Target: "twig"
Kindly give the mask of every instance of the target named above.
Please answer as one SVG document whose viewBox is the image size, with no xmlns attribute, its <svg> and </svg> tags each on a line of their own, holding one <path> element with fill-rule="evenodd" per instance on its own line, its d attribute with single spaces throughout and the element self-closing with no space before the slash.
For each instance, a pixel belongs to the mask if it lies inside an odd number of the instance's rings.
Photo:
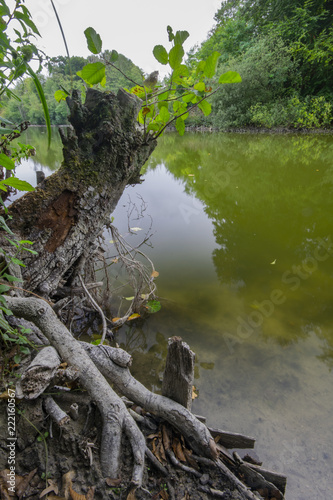
<svg viewBox="0 0 333 500">
<path fill-rule="evenodd" d="M 93 298 L 86 287 L 82 278 L 79 274 L 79 279 L 81 283 L 82 287 L 93 306 L 100 314 L 102 318 L 103 329 L 102 334 L 100 345 L 103 345 L 104 341 L 105 341 L 107 329 L 106 320 L 104 314 L 102 310 L 95 300 Z"/>
<path fill-rule="evenodd" d="M 192 474 L 199 478 L 203 475 L 202 474 L 196 470 L 181 463 L 175 456 L 171 449 L 167 449 L 166 452 L 172 463 L 172 464 L 181 469 L 184 470 L 184 471 Z"/>
<path fill-rule="evenodd" d="M 33 295 L 41 300 L 45 301 L 46 302 L 50 305 L 52 305 L 52 302 L 50 301 L 48 301 L 42 297 L 30 291 L 23 288 L 12 285 L 9 285 L 6 281 L 6 283 L 2 281 L 1 283 L 6 285 L 8 287 L 12 289 L 17 289 L 25 292 L 29 294 Z"/>
</svg>

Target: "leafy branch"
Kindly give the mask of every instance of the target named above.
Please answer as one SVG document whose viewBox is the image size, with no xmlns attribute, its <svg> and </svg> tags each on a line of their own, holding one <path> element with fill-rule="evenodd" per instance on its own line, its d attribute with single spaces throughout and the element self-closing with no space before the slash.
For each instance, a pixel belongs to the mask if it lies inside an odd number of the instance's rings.
<svg viewBox="0 0 333 500">
<path fill-rule="evenodd" d="M 94 55 L 101 55 L 101 60 L 86 65 L 77 73 L 89 87 L 98 84 L 105 88 L 106 80 L 106 66 L 109 65 L 116 69 L 135 86 L 125 90 L 141 99 L 142 103 L 137 119 L 143 130 L 143 136 L 146 141 L 157 139 L 173 122 L 179 134 L 183 135 L 185 131 L 185 122 L 191 110 L 198 107 L 204 115 L 208 116 L 211 112 L 211 106 L 207 99 L 217 92 L 221 85 L 226 84 L 238 83 L 242 81 L 240 76 L 237 72 L 229 71 L 221 75 L 216 81 L 215 77 L 218 60 L 221 54 L 215 50 L 206 59 L 198 61 L 189 68 L 184 62 L 185 53 L 183 45 L 189 36 L 188 31 L 177 31 L 175 34 L 169 25 L 167 29 L 169 41 L 172 45 L 169 51 L 162 45 L 156 45 L 153 49 L 153 55 L 159 63 L 170 68 L 170 73 L 164 80 L 163 84 L 158 83 L 157 78 L 158 72 L 153 73 L 140 84 L 130 78 L 114 64 L 118 58 L 118 52 L 113 50 L 108 61 L 102 55 L 102 41 L 100 36 L 93 28 L 89 27 L 85 31 L 88 48 Z M 209 82 L 213 82 L 214 90 Z M 60 91 L 57 91 L 58 99 Z M 65 93 L 62 98 L 66 98 Z"/>
</svg>

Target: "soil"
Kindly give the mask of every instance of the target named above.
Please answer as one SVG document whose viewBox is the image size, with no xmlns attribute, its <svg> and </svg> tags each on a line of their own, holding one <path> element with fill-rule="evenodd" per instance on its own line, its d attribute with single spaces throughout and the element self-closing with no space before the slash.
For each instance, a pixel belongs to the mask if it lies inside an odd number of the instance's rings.
<svg viewBox="0 0 333 500">
<path fill-rule="evenodd" d="M 76 403 L 79 409 L 78 420 L 71 419 L 69 423 L 61 427 L 51 422 L 44 409 L 42 396 L 32 401 L 16 400 L 16 452 L 15 456 L 16 490 L 17 496 L 7 497 L 12 499 L 19 498 L 39 499 L 41 493 L 50 483 L 56 486 L 47 498 L 64 498 L 64 482 L 69 472 L 72 476 L 72 490 L 86 498 L 103 499 L 148 499 L 202 500 L 214 498 L 211 494 L 200 490 L 211 488 L 224 493 L 221 498 L 239 500 L 245 498 L 221 472 L 209 466 L 192 462 L 187 465 L 196 469 L 199 477 L 175 467 L 158 453 L 155 452 L 168 472 L 167 478 L 146 458 L 143 487 L 132 493 L 130 484 L 133 461 L 131 446 L 124 437 L 122 444 L 122 464 L 120 477 L 113 481 L 102 477 L 99 463 L 100 431 L 102 424 L 98 409 L 86 393 L 74 388 L 69 392 L 55 393 L 53 387 L 52 392 L 54 399 L 64 411 L 69 412 L 71 404 Z M 3 397 L 0 409 L 0 486 L 1 498 L 6 499 L 6 470 L 8 466 L 8 426 L 6 404 L 7 400 Z M 149 448 L 155 451 L 158 446 L 162 423 L 149 416 L 150 428 L 139 425 L 146 437 Z M 1 394 L 10 381 L 2 381 Z M 182 436 L 175 436 L 176 441 L 182 442 Z"/>
</svg>

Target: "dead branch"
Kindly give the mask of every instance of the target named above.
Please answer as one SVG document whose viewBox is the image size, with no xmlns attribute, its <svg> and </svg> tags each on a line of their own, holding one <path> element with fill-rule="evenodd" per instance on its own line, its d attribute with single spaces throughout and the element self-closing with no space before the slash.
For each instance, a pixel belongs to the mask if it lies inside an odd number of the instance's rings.
<svg viewBox="0 0 333 500">
<path fill-rule="evenodd" d="M 51 396 L 48 396 L 44 401 L 44 406 L 46 411 L 50 416 L 60 427 L 68 423 L 70 420 L 69 416 L 64 412 L 54 400 Z"/>
</svg>

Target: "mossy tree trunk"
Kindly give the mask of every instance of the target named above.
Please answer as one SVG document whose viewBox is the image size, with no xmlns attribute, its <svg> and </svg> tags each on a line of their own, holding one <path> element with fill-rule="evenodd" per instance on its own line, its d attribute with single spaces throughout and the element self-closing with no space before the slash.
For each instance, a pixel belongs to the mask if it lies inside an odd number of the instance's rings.
<svg viewBox="0 0 333 500">
<path fill-rule="evenodd" d="M 71 126 L 60 130 L 63 146 L 64 161 L 60 169 L 41 183 L 34 192 L 28 193 L 10 206 L 11 227 L 23 239 L 34 241 L 34 250 L 38 252 L 37 257 L 29 254 L 22 256 L 26 267 L 23 273 L 26 288 L 41 295 L 49 296 L 56 290 L 65 273 L 79 264 L 81 257 L 91 255 L 96 245 L 96 238 L 102 231 L 123 192 L 126 185 L 138 182 L 142 165 L 146 162 L 156 145 L 156 141 L 144 142 L 142 133 L 137 129 L 136 117 L 142 102 L 121 90 L 116 95 L 88 88 L 85 103 L 81 103 L 80 95 L 75 91 L 67 100 L 70 112 L 69 119 Z"/>
</svg>

